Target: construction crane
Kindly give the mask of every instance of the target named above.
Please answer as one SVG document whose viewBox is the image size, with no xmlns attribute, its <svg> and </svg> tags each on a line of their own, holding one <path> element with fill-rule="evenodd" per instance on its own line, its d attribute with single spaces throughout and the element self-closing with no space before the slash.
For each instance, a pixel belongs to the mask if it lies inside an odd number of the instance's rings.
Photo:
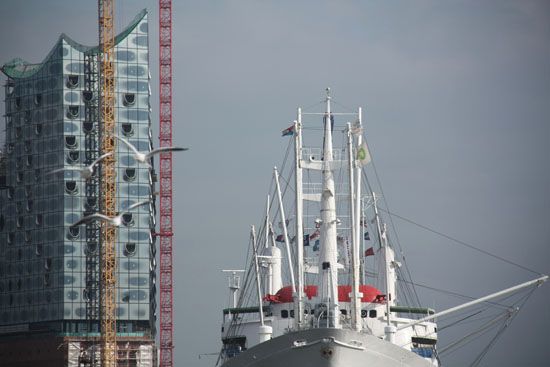
<svg viewBox="0 0 550 367">
<path fill-rule="evenodd" d="M 160 367 L 173 367 L 173 307 L 172 240 L 173 233 L 172 224 L 172 152 L 161 153 L 159 161 L 160 171 L 160 229 L 159 233 L 160 241 L 160 259 L 159 263 L 160 287 L 160 334 L 159 338 L 160 356 Z M 160 104 L 159 133 L 160 147 L 172 146 L 172 0 L 159 0 L 159 92 Z"/>
<path fill-rule="evenodd" d="M 103 160 L 101 168 L 100 193 L 101 201 L 101 212 L 108 216 L 116 216 L 116 190 L 115 161 L 114 157 L 115 149 L 115 126 L 114 109 L 115 103 L 114 54 L 114 0 L 98 0 L 100 56 L 100 144 L 102 154 L 113 153 Z M 116 253 L 115 249 L 116 233 L 116 227 L 102 220 L 101 229 L 100 276 L 101 352 L 101 367 L 116 367 L 116 360 L 117 356 L 116 347 Z"/>
</svg>

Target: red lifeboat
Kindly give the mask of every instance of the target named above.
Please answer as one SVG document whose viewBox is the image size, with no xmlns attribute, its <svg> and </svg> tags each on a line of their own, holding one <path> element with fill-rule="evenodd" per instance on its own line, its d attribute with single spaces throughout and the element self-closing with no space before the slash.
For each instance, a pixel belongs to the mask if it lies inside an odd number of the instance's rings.
<svg viewBox="0 0 550 367">
<path fill-rule="evenodd" d="M 292 293 L 292 286 L 285 286 L 278 291 L 275 295 L 269 295 L 265 297 L 265 300 L 277 303 L 289 303 L 293 302 Z M 363 296 L 360 302 L 373 302 L 383 294 L 376 288 L 370 285 L 360 285 L 359 289 Z M 339 302 L 350 302 L 349 294 L 351 293 L 351 285 L 338 285 L 338 298 Z M 317 295 L 317 286 L 313 285 L 305 285 L 304 290 L 305 294 L 310 300 Z"/>
</svg>

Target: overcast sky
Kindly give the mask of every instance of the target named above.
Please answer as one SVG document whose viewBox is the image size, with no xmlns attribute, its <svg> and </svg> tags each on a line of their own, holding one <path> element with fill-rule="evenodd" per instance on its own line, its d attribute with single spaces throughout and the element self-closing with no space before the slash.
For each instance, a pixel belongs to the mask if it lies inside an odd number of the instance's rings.
<svg viewBox="0 0 550 367">
<path fill-rule="evenodd" d="M 382 1 L 314 1 L 190 0 L 174 2 L 174 142 L 192 149 L 175 157 L 175 355 L 178 366 L 213 366 L 215 358 L 198 359 L 198 353 L 218 352 L 221 310 L 227 303 L 226 280 L 220 269 L 243 267 L 250 223 L 259 224 L 273 166 L 280 163 L 287 143 L 279 134 L 295 117 L 296 106 L 308 106 L 321 100 L 326 86 L 332 87 L 334 100 L 353 109 L 363 106 L 368 139 L 391 211 L 543 273 L 550 273 L 550 3 L 544 0 Z M 531 279 L 533 274 L 456 245 L 395 219 L 413 277 L 417 282 L 472 296 L 479 296 Z M 31 62 L 41 62 L 63 31 L 80 43 L 97 45 L 97 1 L 3 0 L 0 15 L 0 65 L 17 56 Z M 547 334 L 550 329 L 550 284 L 535 293 L 482 365 L 508 367 L 546 365 L 550 359 Z M 142 8 L 150 9 L 150 61 L 153 74 L 153 107 L 155 130 L 157 122 L 157 1 L 117 0 L 117 30 L 128 24 Z M 426 306 L 443 309 L 461 301 L 419 289 Z M 464 366 L 473 356 L 458 352 L 443 361 L 446 366 Z"/>
</svg>

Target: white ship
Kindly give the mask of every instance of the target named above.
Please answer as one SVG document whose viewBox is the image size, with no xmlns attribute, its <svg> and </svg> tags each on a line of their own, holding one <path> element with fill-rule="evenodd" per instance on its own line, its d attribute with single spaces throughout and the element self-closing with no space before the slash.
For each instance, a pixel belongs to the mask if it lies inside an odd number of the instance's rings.
<svg viewBox="0 0 550 367">
<path fill-rule="evenodd" d="M 281 168 L 288 170 L 290 179 L 286 180 L 274 168 L 272 196 L 268 196 L 265 215 L 258 229 L 252 226 L 247 270 L 229 270 L 230 308 L 224 309 L 221 331 L 222 346 L 217 365 L 224 367 L 356 367 L 439 366 L 437 318 L 539 285 L 548 279 L 544 276 L 440 312 L 407 303 L 412 298 L 398 292 L 398 280 L 405 278 L 401 262 L 396 257 L 390 233 L 381 214 L 379 200 L 364 172 L 370 162 L 370 155 L 364 140 L 361 109 L 355 112 L 338 113 L 333 111 L 328 87 L 321 112 L 303 112 L 299 107 L 296 122 L 282 133 L 292 137 L 286 155 L 294 158 L 292 163 Z M 492 322 L 507 321 L 520 309 L 514 308 Z M 313 140 L 306 145 L 304 132 L 310 133 L 321 142 L 316 146 Z M 338 135 L 342 145 L 335 146 Z M 315 120 L 312 125 L 304 120 Z"/>
</svg>

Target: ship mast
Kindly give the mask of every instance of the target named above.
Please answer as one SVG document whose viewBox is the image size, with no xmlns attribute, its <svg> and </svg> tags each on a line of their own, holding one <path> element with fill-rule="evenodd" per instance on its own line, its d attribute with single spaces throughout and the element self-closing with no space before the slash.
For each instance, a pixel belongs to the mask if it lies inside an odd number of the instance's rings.
<svg viewBox="0 0 550 367">
<path fill-rule="evenodd" d="M 332 129 L 331 101 L 330 88 L 326 88 L 326 110 L 324 118 L 324 134 L 323 157 L 322 182 L 321 207 L 321 245 L 319 259 L 320 269 L 322 269 L 321 278 L 322 291 L 321 292 L 322 301 L 328 304 L 328 326 L 338 328 L 339 324 L 338 295 L 337 238 L 337 226 L 334 177 L 331 164 L 333 160 Z"/>
</svg>

